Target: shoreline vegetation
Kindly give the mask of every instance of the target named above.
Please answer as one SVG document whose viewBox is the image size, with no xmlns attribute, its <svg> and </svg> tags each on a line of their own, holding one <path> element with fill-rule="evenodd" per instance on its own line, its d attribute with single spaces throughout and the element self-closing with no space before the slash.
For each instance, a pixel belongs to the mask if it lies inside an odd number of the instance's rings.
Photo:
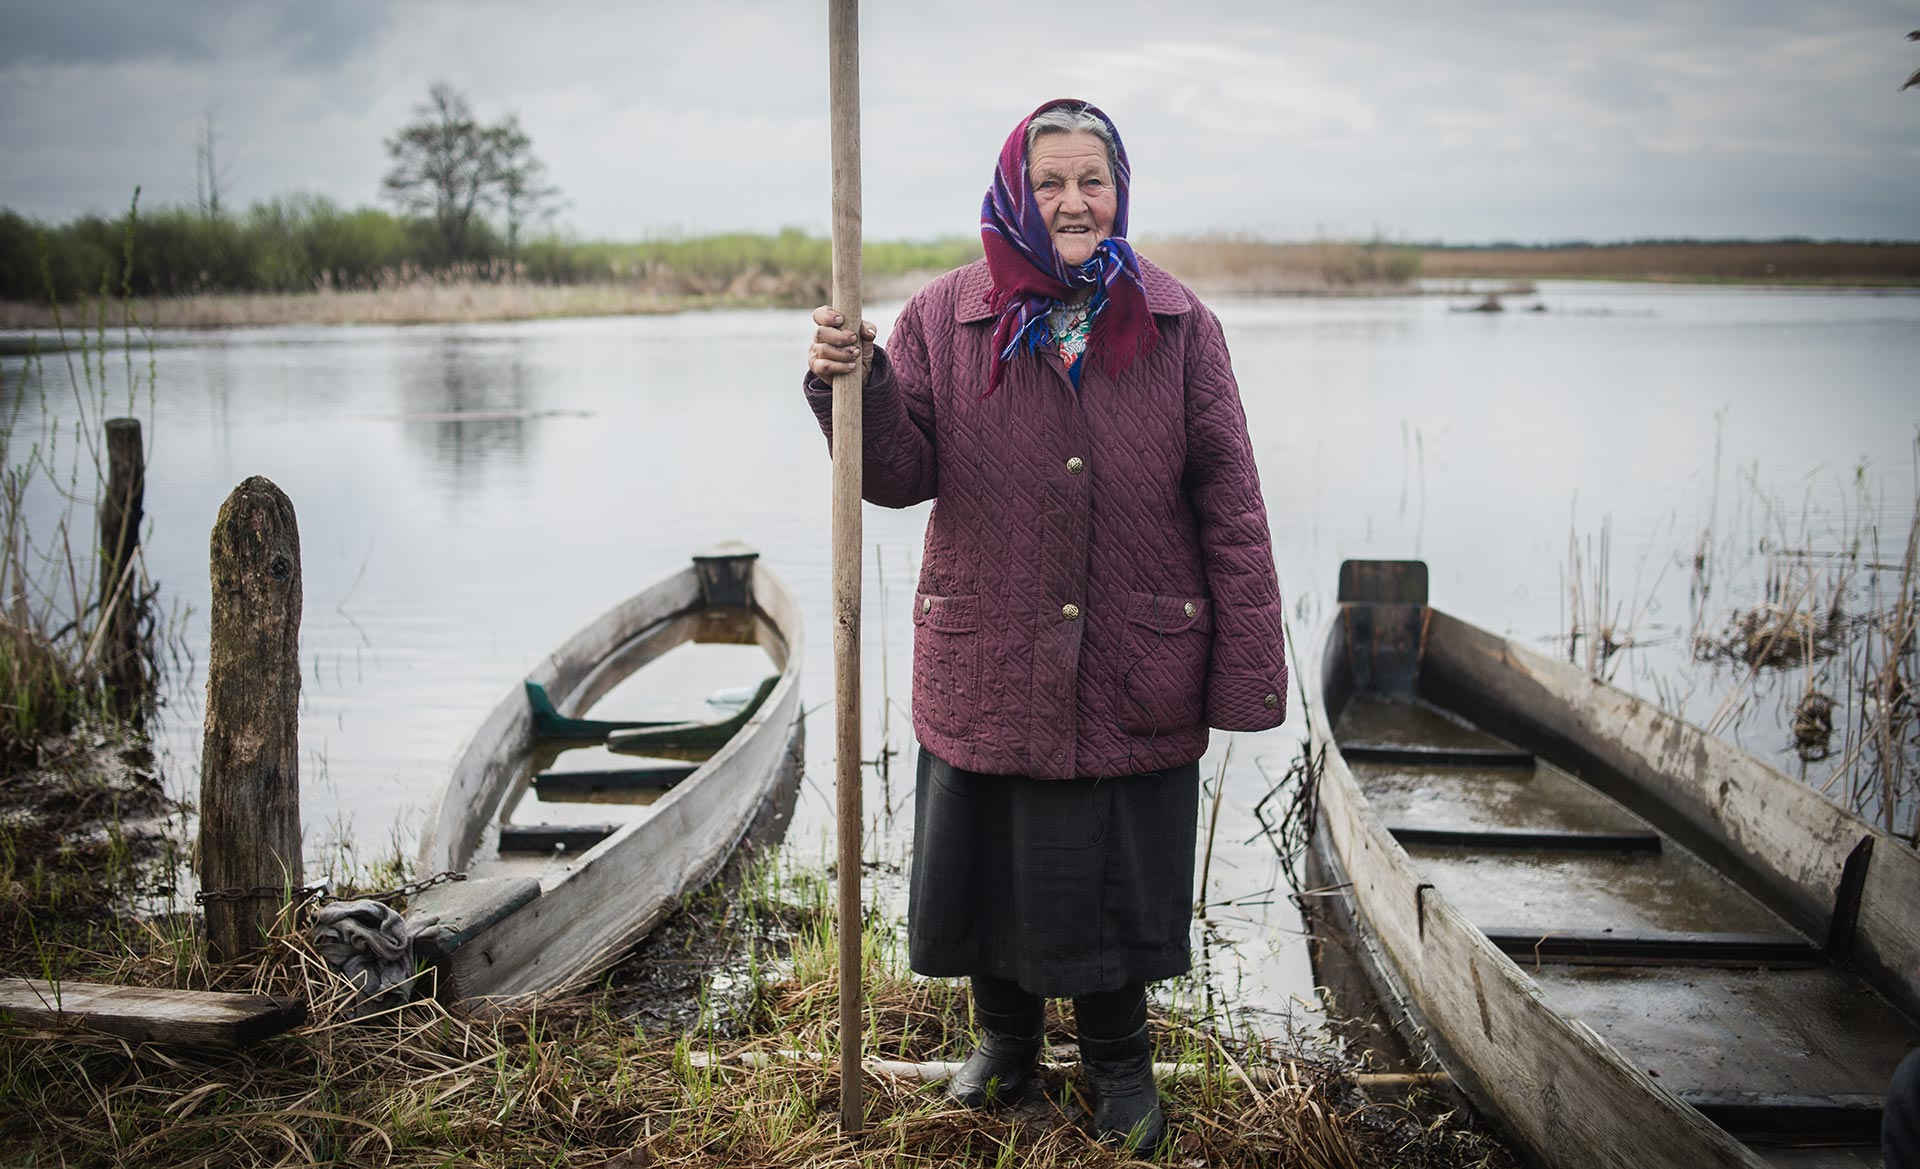
<svg viewBox="0 0 1920 1169">
<path fill-rule="evenodd" d="M 570 1163 L 614 1169 L 708 1164 L 849 1166 L 1120 1166 L 1140 1161 L 1088 1134 L 1086 1089 L 1073 1066 L 1071 1019 L 1048 1012 L 1049 1062 L 1036 1087 L 999 1110 L 977 1112 L 951 1106 L 938 1088 L 883 1074 L 868 1076 L 868 1132 L 855 1138 L 840 1133 L 834 1027 L 838 959 L 830 874 L 774 855 L 736 856 L 728 878 L 694 895 L 597 988 L 458 1011 L 427 997 L 370 1012 L 314 949 L 294 909 L 283 915 L 261 952 L 222 966 L 206 961 L 196 919 L 175 895 L 185 854 L 148 855 L 123 844 L 104 865 L 97 850 L 55 847 L 29 861 L 18 817 L 1 817 L 0 967 L 58 987 L 85 979 L 117 985 L 274 994 L 307 1004 L 305 1024 L 237 1052 L 197 1051 L 0 1018 L 0 1088 L 17 1106 L 0 1115 L 0 1135 L 21 1165 L 304 1164 L 519 1167 Z M 1387 1163 L 1431 1169 L 1511 1169 L 1517 1162 L 1446 1088 L 1414 1077 L 1370 1076 L 1353 1053 L 1313 1039 L 1240 1036 L 1205 1012 L 1199 995 L 1176 989 L 1172 1006 L 1152 1010 L 1157 1057 L 1191 1071 L 1161 1083 L 1174 1130 L 1150 1159 L 1167 1163 L 1341 1169 Z M 909 975 L 898 925 L 870 917 L 861 942 L 868 1056 L 912 1063 L 963 1059 L 975 1039 L 963 984 Z M 73 795 L 55 826 L 33 798 L 11 809 L 72 840 L 132 840 L 121 818 L 144 803 L 71 762 L 52 783 Z M 690 960 L 698 990 L 678 1014 L 643 1011 L 623 971 Z M 398 858 L 343 878 L 341 894 L 404 875 Z M 722 954 L 661 952 L 673 935 L 724 942 Z"/>
<path fill-rule="evenodd" d="M 831 241 L 794 229 L 616 242 L 578 241 L 552 236 L 520 242 L 476 220 L 454 260 L 431 222 L 372 209 L 344 210 L 325 200 L 299 197 L 260 203 L 244 214 L 211 216 L 180 208 L 46 225 L 0 209 L 0 329 L 46 331 L 91 315 L 153 328 L 478 322 L 661 313 L 707 308 L 812 306 L 830 300 Z M 1542 278 L 1882 288 L 1920 287 L 1920 242 L 1644 240 L 1621 244 L 1451 246 L 1379 240 L 1288 242 L 1224 235 L 1141 237 L 1140 251 L 1206 295 L 1364 296 L 1459 292 L 1466 281 L 1507 281 L 1520 293 Z M 939 273 L 980 257 L 977 237 L 952 236 L 920 241 L 868 241 L 862 253 L 870 300 L 903 299 Z"/>
</svg>

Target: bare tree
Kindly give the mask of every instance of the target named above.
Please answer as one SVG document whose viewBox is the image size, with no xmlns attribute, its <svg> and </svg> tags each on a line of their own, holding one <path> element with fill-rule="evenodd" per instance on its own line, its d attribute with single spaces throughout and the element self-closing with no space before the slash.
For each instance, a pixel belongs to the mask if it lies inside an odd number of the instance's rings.
<svg viewBox="0 0 1920 1169">
<path fill-rule="evenodd" d="M 464 259 L 469 253 L 469 230 L 475 213 L 491 203 L 498 185 L 493 134 L 476 121 L 466 97 L 444 81 L 431 85 L 428 101 L 415 108 L 416 119 L 384 143 L 394 165 L 382 181 L 384 194 L 405 212 L 433 217 L 448 260 Z"/>
<path fill-rule="evenodd" d="M 228 185 L 228 170 L 216 164 L 216 136 L 213 110 L 209 109 L 204 113 L 202 125 L 196 139 L 196 185 L 198 205 L 203 217 L 211 220 L 220 218 L 223 193 Z"/>
<path fill-rule="evenodd" d="M 1902 91 L 1920 84 L 1920 70 L 1916 70 L 1901 87 Z M 1914 30 L 1908 34 L 1907 39 L 1911 41 L 1920 41 L 1920 30 Z"/>
<path fill-rule="evenodd" d="M 562 207 L 559 188 L 547 181 L 546 167 L 531 151 L 531 140 L 521 127 L 516 116 L 511 115 L 488 131 L 491 142 L 500 205 L 506 221 L 509 258 L 517 258 L 521 226 L 531 220 L 552 218 Z"/>
</svg>

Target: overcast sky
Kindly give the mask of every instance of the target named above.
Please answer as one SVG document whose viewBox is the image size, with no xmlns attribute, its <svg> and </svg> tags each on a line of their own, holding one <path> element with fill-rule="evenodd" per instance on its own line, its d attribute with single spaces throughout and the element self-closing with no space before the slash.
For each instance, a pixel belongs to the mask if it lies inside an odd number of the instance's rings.
<svg viewBox="0 0 1920 1169">
<path fill-rule="evenodd" d="M 972 234 L 997 145 L 1018 118 L 1047 97 L 1080 96 L 1105 107 L 1125 136 L 1135 166 L 1134 234 L 1222 231 L 1286 238 L 1370 234 L 1456 241 L 1702 236 L 1920 237 L 1920 89 L 1896 91 L 1919 63 L 1920 4 L 1798 1 L 1382 4 L 1355 2 L 925 4 L 868 0 L 862 20 L 865 213 L 870 238 Z M 793 225 L 824 233 L 829 222 L 825 2 L 648 3 L 319 0 L 0 0 L 0 205 L 43 220 L 123 208 L 137 183 L 147 205 L 194 201 L 195 134 L 211 110 L 231 206 L 300 191 L 355 205 L 378 202 L 383 143 L 440 78 L 467 92 L 483 120 L 516 112 L 571 204 L 560 222 L 582 236 L 615 238 Z"/>
</svg>

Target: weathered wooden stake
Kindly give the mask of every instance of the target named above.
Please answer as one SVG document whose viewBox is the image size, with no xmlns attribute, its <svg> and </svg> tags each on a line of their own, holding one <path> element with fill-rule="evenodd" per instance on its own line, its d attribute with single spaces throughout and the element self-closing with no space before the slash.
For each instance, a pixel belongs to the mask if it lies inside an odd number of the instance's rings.
<svg viewBox="0 0 1920 1169">
<path fill-rule="evenodd" d="M 858 361 L 854 372 L 834 378 L 832 523 L 836 713 L 840 1060 L 842 1128 L 849 1134 L 863 1128 L 861 944 L 861 755 L 860 655 L 862 558 L 862 417 L 864 370 Z M 858 338 L 862 320 L 861 201 L 857 0 L 829 0 L 829 55 L 833 216 L 833 304 Z"/>
<path fill-rule="evenodd" d="M 232 960 L 258 947 L 286 901 L 281 892 L 304 881 L 300 826 L 297 716 L 300 682 L 298 646 L 303 590 L 295 509 L 286 495 L 267 478 L 254 476 L 239 484 L 222 506 L 211 535 L 211 633 L 201 789 L 199 862 L 202 891 L 239 890 L 250 895 L 234 900 L 211 900 L 206 904 L 209 950 L 216 961 Z"/>
<path fill-rule="evenodd" d="M 104 423 L 109 465 L 105 493 L 97 510 L 101 573 L 99 587 L 100 626 L 96 638 L 102 673 L 123 716 L 139 710 L 145 686 L 138 631 L 136 561 L 144 501 L 144 458 L 140 422 L 131 418 L 115 418 Z"/>
</svg>

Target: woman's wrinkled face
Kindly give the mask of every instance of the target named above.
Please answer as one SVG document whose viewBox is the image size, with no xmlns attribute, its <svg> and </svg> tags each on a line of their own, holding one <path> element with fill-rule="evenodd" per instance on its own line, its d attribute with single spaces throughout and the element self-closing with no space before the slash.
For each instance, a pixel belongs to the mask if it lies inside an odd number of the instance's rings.
<svg viewBox="0 0 1920 1169">
<path fill-rule="evenodd" d="M 1035 139 L 1028 153 L 1029 179 L 1054 248 L 1068 267 L 1078 266 L 1090 259 L 1099 243 L 1111 236 L 1117 211 L 1117 196 L 1105 143 L 1090 131 L 1043 133 Z"/>
</svg>

